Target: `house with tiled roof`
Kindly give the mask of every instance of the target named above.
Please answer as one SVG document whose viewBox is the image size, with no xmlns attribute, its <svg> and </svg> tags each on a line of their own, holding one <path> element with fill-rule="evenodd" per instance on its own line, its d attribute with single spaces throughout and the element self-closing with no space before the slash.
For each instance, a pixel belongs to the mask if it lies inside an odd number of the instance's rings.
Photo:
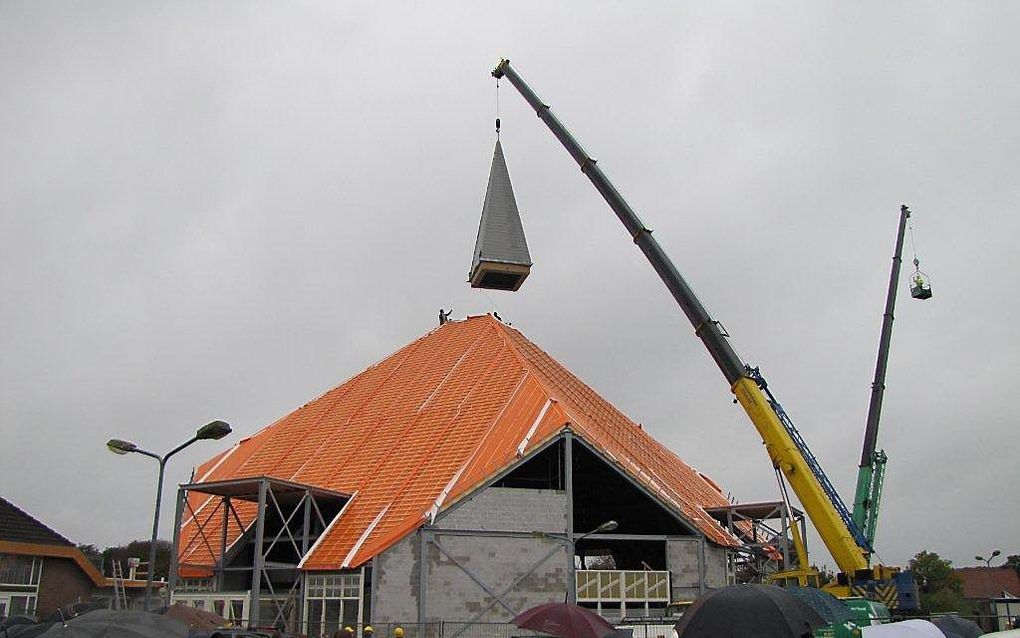
<svg viewBox="0 0 1020 638">
<path fill-rule="evenodd" d="M 1004 565 L 997 567 L 986 566 L 957 568 L 952 571 L 961 579 L 963 597 L 976 605 L 980 614 L 989 620 L 985 629 L 991 631 L 998 631 L 1012 628 L 1015 621 L 1020 618 L 1020 572 L 1015 567 Z"/>
<path fill-rule="evenodd" d="M 9 501 L 0 496 L 0 616 L 31 615 L 47 617 L 58 609 L 74 602 L 89 600 L 95 589 L 105 585 L 105 579 L 100 572 L 73 543 Z"/>
<path fill-rule="evenodd" d="M 501 622 L 538 603 L 570 599 L 610 617 L 661 615 L 671 601 L 686 600 L 732 581 L 732 553 L 740 543 L 705 510 L 728 505 L 719 486 L 679 458 L 517 330 L 486 314 L 446 323 L 197 467 L 193 483 L 179 487 L 171 586 L 174 598 L 261 626 L 281 624 L 310 636 L 327 636 L 342 625 Z"/>
</svg>

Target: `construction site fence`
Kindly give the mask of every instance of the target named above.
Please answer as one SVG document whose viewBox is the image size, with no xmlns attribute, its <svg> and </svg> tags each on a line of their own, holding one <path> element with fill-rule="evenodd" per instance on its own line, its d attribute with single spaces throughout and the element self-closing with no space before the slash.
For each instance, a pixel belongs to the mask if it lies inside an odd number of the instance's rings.
<svg viewBox="0 0 1020 638">
<path fill-rule="evenodd" d="M 396 638 L 396 628 L 402 628 L 404 638 L 530 638 L 547 635 L 521 628 L 508 622 L 434 621 L 422 623 L 413 622 L 397 623 L 345 624 L 344 627 L 351 627 L 354 631 L 354 638 Z M 671 623 L 664 619 L 659 623 L 635 624 L 629 623 L 618 634 L 618 638 L 674 638 Z M 331 628 L 309 627 L 306 622 L 297 635 L 310 638 L 332 638 L 337 630 Z M 258 627 L 259 630 L 272 633 L 272 627 Z M 367 633 L 363 630 L 367 626 L 371 626 L 374 631 Z M 285 637 L 293 634 L 288 631 L 281 634 Z"/>
<path fill-rule="evenodd" d="M 509 622 L 432 621 L 423 623 L 406 622 L 359 624 L 349 623 L 341 626 L 354 629 L 354 638 L 396 638 L 396 628 L 402 628 L 405 638 L 529 638 L 546 635 L 517 627 Z M 618 632 L 614 638 L 676 638 L 672 628 L 677 618 L 650 619 L 645 623 L 628 622 L 617 624 Z M 975 622 L 986 632 L 1013 628 L 1013 623 L 1020 622 L 1017 618 L 991 615 L 960 615 Z M 307 624 L 296 631 L 291 627 L 281 634 L 284 638 L 295 635 L 307 638 L 332 638 L 338 628 L 313 626 L 310 633 Z M 275 633 L 271 627 L 256 628 L 270 634 Z M 932 620 L 941 614 L 937 614 L 930 617 L 918 616 L 912 617 Z M 365 626 L 372 626 L 372 632 L 364 632 Z"/>
</svg>

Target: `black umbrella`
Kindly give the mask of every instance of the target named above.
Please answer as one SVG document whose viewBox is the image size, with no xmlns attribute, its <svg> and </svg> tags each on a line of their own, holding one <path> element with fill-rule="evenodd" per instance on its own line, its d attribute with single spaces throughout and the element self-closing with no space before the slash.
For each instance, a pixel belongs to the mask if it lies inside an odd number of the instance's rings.
<svg viewBox="0 0 1020 638">
<path fill-rule="evenodd" d="M 985 634 L 978 625 L 973 621 L 954 615 L 932 618 L 930 621 L 948 636 L 951 633 L 956 634 L 962 638 L 977 638 Z"/>
<path fill-rule="evenodd" d="M 38 638 L 188 638 L 188 629 L 184 624 L 174 619 L 147 612 L 104 610 L 93 611 L 69 620 L 65 623 L 56 623 Z"/>
<path fill-rule="evenodd" d="M 712 591 L 699 597 L 685 613 L 675 627 L 680 638 L 745 638 L 751 636 L 758 638 L 811 638 L 812 630 L 826 624 L 824 618 L 808 605 L 788 592 L 776 586 L 744 584 L 731 586 Z"/>
<path fill-rule="evenodd" d="M 853 615 L 846 603 L 825 591 L 812 587 L 788 587 L 787 591 L 813 608 L 828 624 L 841 624 L 853 620 Z"/>
<path fill-rule="evenodd" d="M 7 617 L 3 624 L 8 628 L 21 625 L 33 625 L 38 622 L 38 618 L 28 615 L 21 614 Z"/>
<path fill-rule="evenodd" d="M 31 625 L 18 625 L 9 629 L 7 633 L 7 638 L 36 638 L 49 629 L 54 624 L 49 622 L 42 622 Z"/>
</svg>

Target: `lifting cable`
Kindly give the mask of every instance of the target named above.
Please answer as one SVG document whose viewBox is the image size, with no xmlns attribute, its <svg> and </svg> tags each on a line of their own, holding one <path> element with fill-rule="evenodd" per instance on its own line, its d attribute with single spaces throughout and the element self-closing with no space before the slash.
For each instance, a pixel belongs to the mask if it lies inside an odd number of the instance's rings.
<svg viewBox="0 0 1020 638">
<path fill-rule="evenodd" d="M 499 93 L 500 83 L 499 78 L 496 79 L 495 102 L 495 127 L 496 131 L 497 141 L 499 141 L 500 135 L 500 123 L 501 125 L 500 116 Z"/>
<path fill-rule="evenodd" d="M 917 299 L 927 299 L 931 297 L 931 285 L 930 278 L 927 274 L 920 270 L 920 261 L 917 254 L 915 236 L 912 221 L 908 221 L 908 227 L 912 252 L 913 256 L 912 262 L 915 268 L 914 272 L 910 279 L 911 283 L 911 296 Z"/>
<path fill-rule="evenodd" d="M 908 221 L 908 229 L 910 237 L 911 246 L 913 257 L 913 263 L 915 267 L 915 273 L 919 270 L 919 259 L 917 253 L 914 232 L 912 221 Z"/>
</svg>

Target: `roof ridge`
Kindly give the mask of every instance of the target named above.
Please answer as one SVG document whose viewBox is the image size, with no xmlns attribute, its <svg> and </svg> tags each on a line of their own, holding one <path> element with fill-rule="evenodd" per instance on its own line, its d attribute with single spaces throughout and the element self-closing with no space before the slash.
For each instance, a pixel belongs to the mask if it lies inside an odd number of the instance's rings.
<svg viewBox="0 0 1020 638">
<path fill-rule="evenodd" d="M 532 348 L 544 354 L 582 386 L 605 403 L 615 412 L 629 423 L 636 426 L 641 430 L 640 426 L 612 404 L 603 398 L 597 391 L 582 380 L 565 366 L 527 338 L 521 332 L 494 319 L 510 342 L 511 348 L 550 398 L 570 406 L 573 410 L 563 409 L 568 413 L 574 411 L 580 412 L 582 416 L 593 419 L 594 415 L 577 401 L 573 400 L 561 392 L 555 394 L 562 396 L 563 400 L 553 397 L 555 386 L 541 368 L 520 352 L 518 344 L 514 342 L 518 338 L 522 340 Z M 607 431 L 608 436 L 619 442 L 620 438 Z M 506 334 L 512 330 L 513 335 Z"/>
</svg>

